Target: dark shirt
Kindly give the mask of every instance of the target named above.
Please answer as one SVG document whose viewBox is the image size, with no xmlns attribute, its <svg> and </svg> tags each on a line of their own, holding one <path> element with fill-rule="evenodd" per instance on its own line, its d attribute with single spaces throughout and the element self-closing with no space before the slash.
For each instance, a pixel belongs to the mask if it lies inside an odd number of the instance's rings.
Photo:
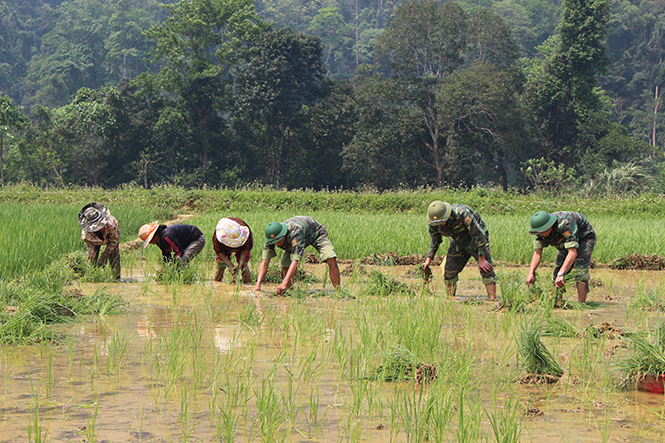
<svg viewBox="0 0 665 443">
<path fill-rule="evenodd" d="M 196 226 L 183 224 L 177 224 L 168 226 L 155 234 L 160 236 L 157 244 L 161 251 L 165 261 L 170 261 L 172 258 L 172 252 L 176 258 L 181 256 L 187 247 L 192 243 L 200 238 L 203 234 Z"/>
</svg>

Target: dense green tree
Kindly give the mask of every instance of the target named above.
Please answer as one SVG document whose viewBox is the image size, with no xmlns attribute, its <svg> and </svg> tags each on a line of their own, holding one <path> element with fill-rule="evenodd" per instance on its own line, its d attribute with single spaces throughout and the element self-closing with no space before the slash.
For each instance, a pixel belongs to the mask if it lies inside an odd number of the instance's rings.
<svg viewBox="0 0 665 443">
<path fill-rule="evenodd" d="M 500 17 L 484 9 L 476 10 L 476 16 L 471 17 L 458 5 L 452 2 L 440 3 L 433 0 L 416 1 L 412 0 L 402 3 L 386 31 L 377 40 L 376 53 L 384 58 L 384 62 L 398 81 L 394 84 L 401 90 L 400 98 L 419 110 L 429 136 L 424 142 L 427 162 L 434 170 L 434 183 L 440 186 L 453 180 L 445 174 L 452 167 L 451 160 L 455 158 L 455 163 L 471 161 L 459 151 L 455 156 L 451 150 L 458 145 L 451 142 L 450 134 L 445 134 L 446 128 L 442 127 L 446 122 L 440 115 L 442 108 L 436 105 L 437 97 L 442 93 L 440 87 L 446 78 L 465 66 L 482 61 L 513 70 L 519 52 L 510 39 L 510 34 L 505 23 Z M 511 79 L 506 87 L 510 88 L 517 80 Z"/>
<path fill-rule="evenodd" d="M 226 124 L 221 114 L 229 109 L 233 69 L 248 57 L 250 43 L 269 27 L 255 14 L 252 2 L 247 0 L 182 0 L 176 4 L 167 7 L 171 15 L 162 25 L 153 27 L 145 34 L 157 44 L 151 53 L 154 62 L 162 62 L 166 64 L 154 77 L 160 88 L 175 96 L 177 113 L 184 117 L 188 126 L 189 140 L 180 157 L 187 156 L 181 170 L 189 170 L 193 175 L 193 184 L 199 184 L 211 166 L 211 149 L 221 150 L 225 143 Z M 138 80 L 141 85 L 152 81 L 152 74 L 147 74 Z"/>
<path fill-rule="evenodd" d="M 4 186 L 5 181 L 4 176 L 4 157 L 5 145 L 8 140 L 28 122 L 21 107 L 16 106 L 10 98 L 6 97 L 0 97 L 0 186 Z"/>
<path fill-rule="evenodd" d="M 458 71 L 445 79 L 438 92 L 436 106 L 442 138 L 446 141 L 443 148 L 444 172 L 451 184 L 471 186 L 477 183 L 490 183 L 501 184 L 505 189 L 516 174 L 520 163 L 535 152 L 534 140 L 529 130 L 529 123 L 520 103 L 520 99 L 512 74 L 488 63 L 478 63 L 465 70 Z"/>
<path fill-rule="evenodd" d="M 324 91 L 322 82 L 325 75 L 325 70 L 321 61 L 322 47 L 318 38 L 296 33 L 286 27 L 275 31 L 263 33 L 254 43 L 248 62 L 236 75 L 236 103 L 234 114 L 241 119 L 247 119 L 255 132 L 261 133 L 266 146 L 255 146 L 257 153 L 256 161 L 261 163 L 266 170 L 271 183 L 278 189 L 282 184 L 283 169 L 289 161 L 298 161 L 291 157 L 293 139 L 305 124 L 306 120 L 307 107 L 322 98 Z"/>
<path fill-rule="evenodd" d="M 604 72 L 609 62 L 603 43 L 606 35 L 609 15 L 609 0 L 564 0 L 562 19 L 558 27 L 558 34 L 550 39 L 543 47 L 544 61 L 535 64 L 530 68 L 526 96 L 532 109 L 543 139 L 542 156 L 548 160 L 553 160 L 571 166 L 575 164 L 584 153 L 573 149 L 578 135 L 578 128 L 595 112 L 601 109 L 600 96 L 595 88 L 597 75 Z"/>
</svg>

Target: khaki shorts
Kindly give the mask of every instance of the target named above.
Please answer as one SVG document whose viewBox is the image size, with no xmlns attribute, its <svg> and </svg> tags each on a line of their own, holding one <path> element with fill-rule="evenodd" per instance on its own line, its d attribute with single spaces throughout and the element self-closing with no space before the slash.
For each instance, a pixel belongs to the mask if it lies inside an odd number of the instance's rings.
<svg viewBox="0 0 665 443">
<path fill-rule="evenodd" d="M 326 262 L 328 259 L 337 257 L 335 250 L 330 240 L 327 235 L 321 235 L 317 240 L 317 244 L 313 246 L 319 253 L 319 260 L 322 262 Z M 281 268 L 289 268 L 292 262 L 291 254 L 284 250 L 281 257 Z"/>
</svg>

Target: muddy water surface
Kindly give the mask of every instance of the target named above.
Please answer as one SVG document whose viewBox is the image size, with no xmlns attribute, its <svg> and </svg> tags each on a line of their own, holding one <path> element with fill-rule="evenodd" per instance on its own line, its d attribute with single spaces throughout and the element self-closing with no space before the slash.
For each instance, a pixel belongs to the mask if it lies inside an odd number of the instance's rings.
<svg viewBox="0 0 665 443">
<path fill-rule="evenodd" d="M 665 441 L 665 408 L 662 395 L 616 389 L 612 365 L 627 352 L 619 340 L 586 340 L 578 338 L 543 338 L 566 373 L 555 385 L 522 385 L 514 383 L 521 375 L 516 355 L 514 323 L 525 317 L 495 311 L 496 302 L 484 301 L 476 269 L 462 273 L 457 300 L 443 297 L 440 271 L 435 270 L 434 295 L 401 296 L 397 306 L 442 310 L 440 334 L 454 352 L 470 353 L 468 383 L 457 387 L 451 374 L 441 373 L 438 382 L 424 386 L 408 382 L 366 381 L 367 371 L 381 362 L 381 353 L 366 343 L 381 341 L 381 330 L 395 328 L 390 316 L 361 315 L 378 312 L 375 305 L 395 302 L 363 295 L 362 277 L 343 281 L 359 298 L 339 300 L 329 296 L 295 299 L 251 294 L 252 287 L 215 283 L 173 287 L 143 282 L 114 284 L 109 291 L 120 293 L 129 304 L 128 313 L 63 327 L 70 338 L 62 344 L 0 349 L 0 411 L 0 442 L 37 441 L 108 442 L 271 441 L 458 441 L 463 436 L 459 416 L 460 401 L 468 421 L 476 424 L 466 441 L 493 440 L 490 418 L 515 406 L 522 441 L 554 442 Z M 636 294 L 662 290 L 663 275 L 657 272 L 596 270 L 592 275 L 603 283 L 590 293 L 591 310 L 557 312 L 579 327 L 609 322 L 625 331 L 650 331 L 660 320 L 656 314 L 631 311 L 626 308 Z M 429 425 L 439 430 L 424 437 L 414 428 L 428 416 L 421 400 L 436 397 L 437 410 L 450 406 L 447 422 Z M 420 281 L 404 277 L 409 267 L 374 268 L 417 287 Z M 321 278 L 325 270 L 315 264 L 306 267 Z M 82 285 L 83 292 L 93 292 L 97 285 Z M 275 285 L 266 285 L 268 294 Z"/>
</svg>

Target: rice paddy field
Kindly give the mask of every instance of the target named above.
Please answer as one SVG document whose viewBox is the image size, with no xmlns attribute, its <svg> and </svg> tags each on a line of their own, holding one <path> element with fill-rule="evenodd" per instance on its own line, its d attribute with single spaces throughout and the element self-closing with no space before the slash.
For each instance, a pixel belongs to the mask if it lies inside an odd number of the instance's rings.
<svg viewBox="0 0 665 443">
<path fill-rule="evenodd" d="M 113 191 L 89 190 L 41 192 L 30 187 L 0 192 L 0 377 L 0 442 L 482 442 L 663 441 L 665 435 L 664 395 L 637 390 L 643 374 L 665 366 L 665 331 L 662 310 L 665 305 L 665 279 L 662 271 L 611 269 L 609 264 L 630 254 L 665 256 L 665 229 L 659 212 L 639 210 L 660 205 L 659 197 L 605 202 L 535 198 L 473 191 L 402 193 L 372 195 L 257 192 L 246 202 L 241 191 Z M 341 263 L 342 290 L 332 290 L 324 264 L 302 263 L 305 275 L 287 296 L 274 296 L 275 281 L 266 283 L 258 294 L 251 285 L 212 281 L 215 265 L 210 241 L 187 272 L 165 279 L 157 247 L 139 248 L 134 240 L 141 224 L 153 221 L 179 220 L 199 226 L 209 240 L 222 216 L 240 216 L 253 228 L 257 240 L 250 263 L 254 279 L 260 258 L 263 226 L 296 215 L 312 215 L 327 227 Z M 423 213 L 432 199 L 466 203 L 480 210 L 489 227 L 492 253 L 499 278 L 498 301 L 488 301 L 473 260 L 461 275 L 457 297 L 446 296 L 439 267 L 428 283 L 416 264 L 400 265 L 366 257 L 425 255 L 429 244 Z M 534 238 L 527 232 L 529 216 L 539 210 L 580 210 L 592 221 L 598 236 L 588 303 L 577 304 L 573 286 L 555 303 L 549 279 L 554 251 L 546 251 L 536 289 L 524 284 Z M 104 270 L 81 269 L 82 243 L 75 214 L 89 201 L 105 202 L 120 223 L 122 247 L 122 281 L 114 282 Z M 640 350 L 649 350 L 646 363 Z"/>
</svg>

